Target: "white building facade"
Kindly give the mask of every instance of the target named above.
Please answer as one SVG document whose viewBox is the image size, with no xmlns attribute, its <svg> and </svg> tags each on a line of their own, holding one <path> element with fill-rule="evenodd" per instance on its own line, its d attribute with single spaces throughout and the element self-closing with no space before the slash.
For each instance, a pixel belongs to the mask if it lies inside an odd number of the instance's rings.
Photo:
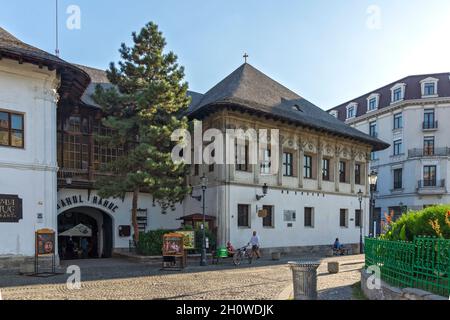
<svg viewBox="0 0 450 320">
<path fill-rule="evenodd" d="M 391 148 L 371 154 L 371 168 L 378 172 L 378 185 L 376 195 L 376 212 L 380 220 L 384 219 L 385 215 L 393 212 L 397 218 L 408 210 L 419 210 L 432 205 L 450 203 L 449 185 L 450 171 L 450 128 L 446 124 L 446 120 L 450 118 L 450 73 L 433 74 L 412 76 L 400 80 L 334 108 L 328 112 L 355 128 L 390 144 Z"/>
<path fill-rule="evenodd" d="M 224 132 L 228 129 L 254 130 L 258 132 L 262 129 L 279 130 L 278 161 L 266 156 L 268 151 L 260 150 L 258 164 L 248 164 L 248 160 L 240 163 L 220 165 L 201 165 L 193 169 L 189 182 L 195 187 L 195 193 L 200 194 L 200 178 L 204 173 L 208 178 L 206 213 L 217 217 L 219 245 L 231 241 L 234 246 L 242 246 L 248 243 L 253 230 L 260 234 L 262 250 L 303 253 L 329 253 L 331 245 L 336 238 L 358 250 L 361 230 L 363 235 L 368 235 L 369 189 L 367 176 L 371 150 L 387 148 L 387 144 L 351 129 L 312 104 L 268 77 L 250 65 L 244 64 L 202 96 L 196 95 L 190 113 L 191 118 L 203 121 L 204 130 L 214 128 Z M 201 212 L 201 203 L 188 198 L 184 211 Z M 241 150 L 247 160 L 249 147 L 248 141 L 240 146 L 236 144 L 236 155 Z M 361 213 L 357 193 L 361 190 L 364 194 Z M 273 174 L 266 169 L 278 162 L 278 167 Z M 263 196 L 263 185 L 268 187 L 267 195 Z M 262 217 L 258 214 L 265 209 Z M 275 154 L 271 149 L 270 156 Z"/>
</svg>

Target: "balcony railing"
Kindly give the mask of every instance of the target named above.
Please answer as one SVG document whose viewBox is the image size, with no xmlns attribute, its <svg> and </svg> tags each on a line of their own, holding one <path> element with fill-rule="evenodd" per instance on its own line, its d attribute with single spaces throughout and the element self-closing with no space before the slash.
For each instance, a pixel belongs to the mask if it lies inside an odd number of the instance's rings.
<svg viewBox="0 0 450 320">
<path fill-rule="evenodd" d="M 428 179 L 424 180 L 420 180 L 418 183 L 418 188 L 417 190 L 419 194 L 439 194 L 446 193 L 446 183 L 445 179 L 440 180 L 432 179 Z"/>
<path fill-rule="evenodd" d="M 450 156 L 450 148 L 448 147 L 444 147 L 442 148 L 416 148 L 408 150 L 408 158 L 428 157 L 433 156 Z"/>
<path fill-rule="evenodd" d="M 441 188 L 445 187 L 445 179 L 439 180 L 434 179 L 431 179 L 427 180 L 420 180 L 418 183 L 418 187 L 420 188 L 433 187 L 437 187 Z"/>
<path fill-rule="evenodd" d="M 423 130 L 429 130 L 438 129 L 438 121 L 424 121 L 422 127 Z"/>
</svg>

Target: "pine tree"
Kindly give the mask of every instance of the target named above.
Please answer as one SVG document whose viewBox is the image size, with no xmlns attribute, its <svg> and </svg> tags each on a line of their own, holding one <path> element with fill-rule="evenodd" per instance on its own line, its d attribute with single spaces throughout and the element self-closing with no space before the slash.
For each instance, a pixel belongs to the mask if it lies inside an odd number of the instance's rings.
<svg viewBox="0 0 450 320">
<path fill-rule="evenodd" d="M 173 144 L 170 137 L 173 131 L 181 128 L 186 129 L 188 125 L 187 118 L 179 116 L 187 109 L 190 102 L 187 92 L 188 86 L 184 80 L 184 68 L 177 64 L 177 57 L 173 52 L 164 53 L 166 42 L 156 24 L 149 22 L 138 34 L 133 32 L 134 47 L 128 47 L 123 43 L 119 51 L 121 56 L 118 66 L 111 62 L 107 75 L 113 87 L 106 89 L 98 85 L 92 98 L 102 107 L 104 115 L 102 122 L 105 127 L 112 129 L 112 134 L 108 136 L 96 136 L 98 141 L 112 148 L 124 147 L 124 155 L 107 165 L 104 169 L 115 174 L 98 180 L 96 186 L 101 197 L 125 197 L 126 192 L 132 192 L 132 222 L 134 230 L 134 240 L 138 242 L 139 236 L 137 220 L 137 212 L 140 191 L 151 193 L 155 202 L 161 206 L 164 212 L 169 208 L 174 209 L 175 204 L 182 201 L 189 190 L 184 181 L 188 169 L 186 164 L 172 162 L 171 155 Z"/>
</svg>

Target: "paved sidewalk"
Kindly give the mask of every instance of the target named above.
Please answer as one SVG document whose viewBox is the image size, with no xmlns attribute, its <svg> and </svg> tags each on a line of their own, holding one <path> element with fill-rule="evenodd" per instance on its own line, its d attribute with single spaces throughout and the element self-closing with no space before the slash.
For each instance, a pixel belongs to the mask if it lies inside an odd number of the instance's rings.
<svg viewBox="0 0 450 320">
<path fill-rule="evenodd" d="M 0 275 L 0 288 L 3 299 L 32 300 L 78 300 L 135 299 L 139 300 L 154 299 L 205 299 L 220 300 L 224 299 L 237 300 L 245 299 L 254 300 L 278 299 L 281 292 L 287 288 L 292 282 L 292 274 L 286 262 L 294 260 L 311 260 L 292 257 L 285 257 L 279 261 L 275 261 L 260 259 L 250 266 L 244 265 L 237 267 L 232 266 L 230 261 L 218 266 L 201 267 L 197 266 L 190 266 L 184 272 L 162 271 L 158 267 L 135 263 L 124 260 L 116 259 L 73 261 L 69 264 L 78 264 L 81 269 L 82 290 L 68 290 L 66 284 L 68 274 L 47 278 L 38 278 L 7 274 Z M 320 299 L 351 299 L 351 285 L 359 281 L 359 275 L 357 271 L 362 265 L 354 265 L 344 266 L 338 275 L 328 275 L 326 268 L 326 262 L 330 259 L 342 261 L 361 260 L 361 256 L 348 256 L 324 259 L 319 270 L 318 286 Z"/>
</svg>

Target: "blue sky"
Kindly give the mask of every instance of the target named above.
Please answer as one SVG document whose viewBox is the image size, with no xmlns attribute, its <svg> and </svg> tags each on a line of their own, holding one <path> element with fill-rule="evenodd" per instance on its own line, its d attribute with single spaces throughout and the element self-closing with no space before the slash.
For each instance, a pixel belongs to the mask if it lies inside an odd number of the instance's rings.
<svg viewBox="0 0 450 320">
<path fill-rule="evenodd" d="M 131 32 L 138 30 L 148 21 L 153 21 L 159 25 L 168 43 L 168 49 L 175 52 L 186 69 L 186 77 L 191 90 L 204 92 L 243 63 L 242 53 L 249 52 L 249 63 L 325 110 L 329 108 L 408 75 L 437 72 L 450 72 L 450 0 L 383 0 L 378 1 L 352 0 L 331 1 L 327 0 L 302 1 L 232 0 L 144 0 L 60 0 L 60 43 L 61 57 L 69 61 L 105 69 L 111 61 L 117 61 L 120 42 L 130 43 Z M 55 15 L 54 0 L 19 0 L 1 2 L 0 25 L 15 35 L 20 39 L 50 52 L 54 52 L 55 45 L 54 34 Z M 81 30 L 69 30 L 66 26 L 66 10 L 69 5 L 78 5 L 81 10 Z"/>
</svg>

